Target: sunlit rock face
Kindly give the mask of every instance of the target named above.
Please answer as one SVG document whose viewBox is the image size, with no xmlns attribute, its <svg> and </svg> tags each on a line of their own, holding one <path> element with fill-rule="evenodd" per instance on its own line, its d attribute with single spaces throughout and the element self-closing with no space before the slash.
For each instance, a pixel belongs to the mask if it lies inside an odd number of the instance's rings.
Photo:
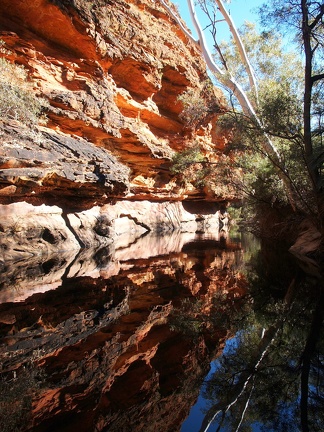
<svg viewBox="0 0 324 432">
<path fill-rule="evenodd" d="M 4 206 L 23 201 L 36 207 L 33 218 L 28 223 L 29 209 L 24 219 L 24 231 L 29 230 L 28 240 L 32 253 L 40 240 L 40 253 L 54 248 L 71 249 L 73 242 L 80 246 L 94 246 L 108 235 L 123 233 L 127 229 L 133 232 L 157 229 L 159 222 L 163 230 L 181 226 L 181 230 L 195 231 L 200 211 L 191 211 L 191 217 L 180 207 L 184 200 L 223 202 L 232 198 L 231 194 L 219 196 L 207 186 L 197 189 L 189 180 L 181 182 L 170 171 L 170 161 L 174 153 L 195 142 L 199 142 L 207 157 L 215 163 L 228 139 L 217 127 L 217 114 L 208 114 L 196 131 L 189 128 L 180 115 L 184 108 L 177 98 L 189 89 L 200 90 L 207 77 L 205 67 L 198 49 L 183 34 L 158 1 L 118 1 L 112 2 L 76 0 L 22 2 L 17 0 L 2 0 L 0 6 L 0 39 L 4 43 L 0 55 L 27 69 L 36 94 L 48 101 L 47 124 L 33 128 L 13 120 L 0 123 L 0 203 Z M 215 91 L 216 113 L 224 108 L 222 93 Z M 160 202 L 163 208 L 144 206 L 140 212 L 138 201 Z M 36 233 L 37 216 L 40 227 L 49 231 L 47 239 Z M 41 205 L 58 207 L 62 211 L 45 211 L 46 216 L 41 216 Z M 116 222 L 115 204 L 118 200 L 121 220 Z M 1 207 L 0 217 L 13 212 Z M 8 219 L 0 236 L 7 236 Z M 26 253 L 21 236 L 18 240 L 21 250 Z M 24 213 L 17 210 L 16 217 L 21 218 Z M 61 227 L 62 217 L 66 224 L 66 228 Z M 66 239 L 59 239 L 58 232 Z M 171 203 L 169 212 L 166 203 Z M 76 238 L 70 241 L 71 233 Z M 60 224 L 55 228 L 55 220 Z"/>
<path fill-rule="evenodd" d="M 140 239 L 127 247 L 111 245 L 101 249 L 85 249 L 73 256 L 59 254 L 44 263 L 27 260 L 9 265 L 4 273 L 11 282 L 11 296 L 0 290 L 0 354 L 3 375 L 10 376 L 15 371 L 19 374 L 32 361 L 36 370 L 40 368 L 45 372 L 41 389 L 33 395 L 31 416 L 26 424 L 26 430 L 39 431 L 117 431 L 175 431 L 187 415 L 198 394 L 201 382 L 209 367 L 209 362 L 221 348 L 228 328 L 206 325 L 217 292 L 231 303 L 245 294 L 245 284 L 238 271 L 242 258 L 240 244 L 233 243 L 221 235 L 214 238 L 191 234 L 174 233 L 162 237 L 151 235 Z M 181 326 L 193 318 L 198 319 L 203 314 L 202 328 L 184 330 Z M 31 269 L 35 269 L 33 281 L 30 277 Z M 19 281 L 20 285 L 17 290 L 12 289 Z M 2 279 L 1 286 L 9 284 Z"/>
<path fill-rule="evenodd" d="M 197 195 L 198 191 L 178 187 L 169 171 L 170 157 L 194 138 L 179 116 L 183 106 L 176 98 L 189 88 L 199 88 L 207 77 L 203 62 L 198 50 L 182 35 L 179 29 L 158 2 L 146 1 L 116 1 L 112 4 L 105 2 L 39 0 L 29 4 L 19 1 L 3 0 L 0 6 L 1 39 L 5 42 L 3 55 L 11 61 L 26 66 L 35 85 L 35 91 L 50 102 L 47 126 L 39 129 L 37 137 L 29 135 L 16 124 L 3 125 L 2 138 L 6 145 L 1 151 L 2 186 L 14 185 L 17 189 L 9 189 L 15 200 L 24 199 L 33 203 L 40 201 L 67 207 L 88 207 L 95 202 L 105 202 L 106 196 L 130 196 L 134 199 L 180 199 L 184 196 Z M 207 118 L 205 128 L 200 130 L 199 137 L 210 150 L 222 146 L 227 138 L 211 133 L 215 120 L 208 126 Z M 2 202 L 8 202 L 6 190 L 1 195 Z M 221 107 L 223 97 L 219 93 L 216 98 Z"/>
</svg>

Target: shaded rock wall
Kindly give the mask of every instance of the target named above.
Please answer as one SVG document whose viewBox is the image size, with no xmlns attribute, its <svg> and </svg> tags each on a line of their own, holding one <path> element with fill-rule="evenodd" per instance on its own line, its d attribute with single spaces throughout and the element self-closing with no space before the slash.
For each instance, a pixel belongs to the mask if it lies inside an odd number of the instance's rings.
<svg viewBox="0 0 324 432">
<path fill-rule="evenodd" d="M 32 394 L 32 417 L 22 425 L 27 430 L 122 430 L 127 423 L 134 430 L 175 430 L 198 395 L 200 383 L 208 369 L 211 353 L 226 336 L 226 330 L 199 335 L 199 343 L 170 329 L 171 313 L 178 312 L 183 298 L 202 300 L 204 310 L 208 310 L 213 292 L 237 290 L 236 281 L 229 283 L 226 274 L 229 264 L 236 266 L 237 246 L 224 251 L 224 239 L 217 238 L 209 251 L 197 255 L 187 243 L 196 233 L 209 231 L 218 234 L 218 220 L 215 214 L 219 203 L 231 199 L 230 195 L 219 196 L 211 189 L 197 189 L 189 180 L 184 183 L 170 172 L 170 160 L 174 153 L 197 141 L 208 158 L 215 163 L 227 139 L 217 131 L 217 114 L 208 113 L 196 130 L 189 128 L 180 115 L 183 108 L 177 97 L 190 88 L 200 91 L 207 76 L 200 54 L 155 0 L 39 0 L 23 2 L 19 0 L 1 0 L 0 5 L 0 38 L 4 43 L 0 55 L 28 70 L 34 93 L 46 99 L 49 104 L 46 124 L 34 126 L 11 119 L 0 119 L 0 351 L 3 376 L 10 379 L 30 365 L 44 368 L 46 376 L 42 389 Z M 218 112 L 223 109 L 222 94 L 214 92 Z M 154 242 L 145 235 L 150 232 L 156 234 Z M 213 348 L 208 352 L 207 345 L 214 338 Z"/>
<path fill-rule="evenodd" d="M 219 228 L 219 221 L 216 214 L 204 214 L 198 215 L 185 210 L 182 202 L 161 202 L 154 203 L 147 201 L 119 201 L 114 204 L 107 204 L 103 206 L 96 206 L 84 211 L 71 213 L 65 213 L 57 206 L 34 206 L 25 202 L 16 203 L 5 205 L 0 205 L 0 213 L 2 217 L 0 225 L 0 262 L 2 262 L 41 255 L 46 258 L 60 250 L 68 251 L 91 246 L 96 247 L 112 244 L 112 242 L 120 247 L 129 245 L 142 236 L 151 232 L 161 235 L 175 231 L 192 233 L 199 232 L 217 232 Z"/>
</svg>

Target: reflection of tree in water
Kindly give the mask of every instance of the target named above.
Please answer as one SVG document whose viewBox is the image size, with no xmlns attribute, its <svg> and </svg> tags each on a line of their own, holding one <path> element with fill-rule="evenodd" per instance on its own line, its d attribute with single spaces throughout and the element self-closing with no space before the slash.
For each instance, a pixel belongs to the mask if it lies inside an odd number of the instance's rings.
<svg viewBox="0 0 324 432">
<path fill-rule="evenodd" d="M 207 431 L 212 422 L 215 431 L 251 431 L 255 430 L 270 431 L 322 431 L 324 422 L 324 341 L 322 329 L 323 325 L 323 282 L 311 280 L 299 274 L 298 270 L 293 274 L 284 272 L 279 263 L 288 263 L 278 257 L 274 267 L 270 267 L 259 260 L 251 281 L 250 300 L 245 305 L 250 305 L 250 309 L 243 322 L 239 322 L 236 315 L 231 322 L 238 325 L 235 338 L 227 343 L 227 348 L 217 362 L 215 374 L 205 383 L 203 395 L 208 402 L 200 431 Z"/>
</svg>

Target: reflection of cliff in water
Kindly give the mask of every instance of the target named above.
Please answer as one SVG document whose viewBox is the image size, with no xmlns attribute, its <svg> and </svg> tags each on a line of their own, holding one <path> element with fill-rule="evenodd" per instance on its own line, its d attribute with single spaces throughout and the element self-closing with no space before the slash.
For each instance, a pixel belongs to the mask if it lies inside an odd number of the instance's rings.
<svg viewBox="0 0 324 432">
<path fill-rule="evenodd" d="M 163 256 L 181 252 L 184 244 L 203 237 L 192 233 L 173 232 L 167 235 L 160 236 L 154 235 L 148 235 L 135 239 L 123 238 L 116 243 L 103 248 L 74 250 L 61 252 L 53 256 L 37 256 L 23 260 L 4 263 L 0 269 L 0 303 L 23 300 L 35 293 L 44 292 L 55 289 L 61 286 L 63 280 L 77 277 L 108 278 L 116 275 L 127 266 L 126 262 L 136 259 L 147 259 L 152 257 Z M 216 235 L 213 240 L 217 245 L 226 244 L 227 233 L 223 232 Z"/>
<path fill-rule="evenodd" d="M 210 359 L 219 348 L 227 333 L 226 328 L 215 329 L 206 322 L 192 337 L 170 323 L 186 301 L 200 307 L 190 314 L 198 318 L 199 308 L 207 318 L 216 295 L 220 295 L 232 303 L 238 302 L 245 290 L 245 282 L 239 272 L 243 253 L 240 245 L 218 235 L 214 238 L 175 233 L 162 237 L 146 236 L 129 246 L 107 248 L 95 251 L 83 250 L 75 257 L 64 254 L 48 258 L 42 264 L 34 261 L 7 264 L 2 270 L 0 316 L 2 371 L 5 380 L 11 380 L 13 389 L 15 385 L 14 376 L 23 377 L 32 362 L 46 373 L 41 389 L 29 396 L 33 399 L 32 417 L 25 419 L 27 430 L 40 431 L 102 430 L 117 431 L 173 431 L 178 430 L 198 394 L 200 383 L 208 368 Z"/>
</svg>

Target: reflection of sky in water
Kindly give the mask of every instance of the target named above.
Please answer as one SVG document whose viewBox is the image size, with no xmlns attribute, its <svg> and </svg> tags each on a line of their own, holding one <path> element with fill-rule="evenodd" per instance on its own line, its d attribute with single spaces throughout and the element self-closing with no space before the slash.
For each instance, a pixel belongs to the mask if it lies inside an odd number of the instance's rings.
<svg viewBox="0 0 324 432">
<path fill-rule="evenodd" d="M 181 432 L 190 432 L 199 431 L 202 422 L 204 417 L 203 411 L 205 408 L 208 402 L 203 398 L 202 393 L 202 389 L 195 405 L 191 408 L 190 413 L 188 417 L 183 424 L 181 428 Z M 218 360 L 211 362 L 211 368 L 205 379 L 207 381 L 213 374 L 217 370 L 217 366 Z"/>
<path fill-rule="evenodd" d="M 200 431 L 201 425 L 203 421 L 204 417 L 204 411 L 209 408 L 211 402 L 203 397 L 204 385 L 203 383 L 198 399 L 196 403 L 191 409 L 188 417 L 183 423 L 181 428 L 181 432 L 196 432 Z M 236 336 L 231 339 L 227 340 L 223 351 L 222 355 L 227 355 L 237 348 L 239 337 L 241 332 L 239 331 Z M 215 373 L 216 373 L 220 366 L 220 357 L 210 363 L 210 369 L 209 373 L 205 376 L 205 382 L 209 381 Z M 217 430 L 218 421 L 219 415 L 211 423 L 208 427 L 204 432 L 213 432 Z M 252 432 L 262 432 L 262 425 L 256 422 L 251 426 Z M 221 428 L 220 430 L 225 432 L 227 428 Z M 274 430 L 268 430 L 268 432 L 275 432 Z"/>
<path fill-rule="evenodd" d="M 204 398 L 202 394 L 204 385 L 203 385 L 200 392 L 198 399 L 195 405 L 191 408 L 190 413 L 188 417 L 183 424 L 181 428 L 181 432 L 199 432 L 204 416 L 204 411 L 206 407 L 210 402 Z M 209 381 L 210 379 L 219 368 L 219 358 L 210 363 L 210 369 L 209 373 L 205 376 L 205 381 Z M 237 340 L 235 336 L 234 338 L 227 340 L 223 351 L 223 355 L 227 355 L 229 351 L 232 351 L 237 345 Z M 211 432 L 211 427 L 217 423 L 213 422 L 210 426 L 206 431 L 210 430 Z"/>
<path fill-rule="evenodd" d="M 202 429 L 202 425 L 206 412 L 213 405 L 218 403 L 219 401 L 215 400 L 212 402 L 204 397 L 204 392 L 207 382 L 210 381 L 221 367 L 221 361 L 224 356 L 228 357 L 234 355 L 239 345 L 243 330 L 238 331 L 234 337 L 226 341 L 222 354 L 215 360 L 210 363 L 210 370 L 206 376 L 200 390 L 199 396 L 195 404 L 191 409 L 189 415 L 183 423 L 180 432 L 213 432 L 217 431 L 228 432 L 234 432 L 225 425 L 219 426 L 222 414 L 220 410 L 218 413 L 205 429 Z M 295 402 L 299 405 L 300 399 L 300 395 L 297 395 L 297 400 L 291 402 L 286 404 L 282 403 L 278 413 L 278 417 L 289 422 L 289 418 L 293 423 L 295 420 L 294 416 Z M 249 425 L 251 432 L 276 432 L 276 430 L 256 421 Z M 311 391 L 316 392 L 316 388 L 311 385 L 309 387 Z M 239 426 L 235 432 L 241 430 Z M 296 431 L 300 430 L 296 425 Z"/>
</svg>

